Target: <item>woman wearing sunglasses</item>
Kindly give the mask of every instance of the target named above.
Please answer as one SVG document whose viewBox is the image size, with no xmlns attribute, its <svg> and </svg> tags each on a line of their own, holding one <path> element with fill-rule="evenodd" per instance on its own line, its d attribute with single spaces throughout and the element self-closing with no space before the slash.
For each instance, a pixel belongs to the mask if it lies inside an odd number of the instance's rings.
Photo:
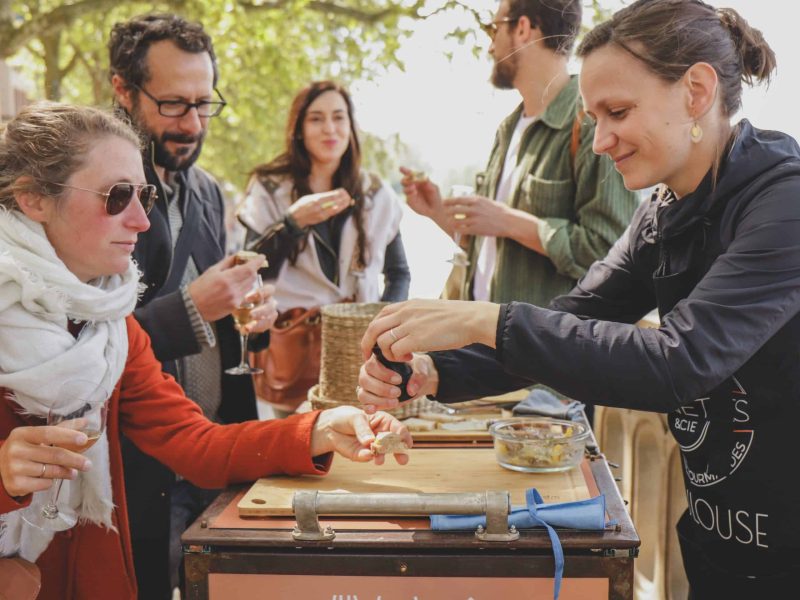
<svg viewBox="0 0 800 600">
<path fill-rule="evenodd" d="M 274 473 L 325 473 L 334 450 L 358 462 L 373 460 L 368 447 L 376 431 L 393 430 L 410 442 L 407 430 L 386 413 L 374 419 L 352 407 L 295 416 L 284 421 L 252 422 L 222 426 L 207 421 L 171 377 L 163 375 L 145 334 L 131 314 L 140 290 L 137 269 L 130 257 L 139 234 L 150 226 L 145 212 L 152 206 L 154 191 L 144 181 L 138 138 L 129 127 L 101 110 L 54 104 L 31 105 L 7 125 L 0 139 L 0 402 L 0 557 L 18 556 L 38 563 L 44 580 L 40 599 L 137 597 L 123 485 L 120 434 L 182 476 L 203 487 L 216 488 Z M 71 481 L 59 498 L 78 513 L 79 523 L 63 535 L 35 527 L 22 519 L 24 509 L 42 497 L 60 477 Z M 93 398 L 108 401 L 108 425 L 98 441 L 83 453 L 67 450 L 87 444 L 87 435 L 65 427 L 42 425 L 51 409 L 76 411 Z M 80 382 L 85 392 L 79 398 L 64 392 L 70 382 Z"/>
<path fill-rule="evenodd" d="M 246 246 L 268 256 L 270 264 L 265 276 L 266 281 L 275 284 L 275 298 L 281 313 L 345 301 L 368 302 L 405 300 L 408 296 L 410 277 L 400 232 L 401 207 L 392 190 L 376 176 L 361 168 L 361 149 L 350 96 L 342 86 L 330 81 L 313 82 L 298 93 L 291 104 L 286 131 L 285 151 L 273 161 L 255 168 L 245 198 L 238 212 L 238 218 L 247 229 Z M 381 292 L 381 274 L 385 284 Z"/>
<path fill-rule="evenodd" d="M 717 9 L 697 0 L 638 0 L 586 35 L 577 52 L 584 60 L 579 81 L 587 114 L 596 120 L 594 152 L 609 154 L 630 190 L 661 184 L 652 198 L 638 209 L 629 228 L 603 261 L 594 264 L 574 289 L 546 309 L 524 304 L 409 302 L 388 307 L 370 326 L 362 344 L 366 358 L 376 340 L 390 359 L 412 360 L 411 353 L 466 348 L 412 357 L 416 372 L 412 395 L 429 393 L 444 401 L 464 400 L 541 382 L 579 400 L 617 407 L 668 413 L 668 424 L 680 448 L 688 508 L 676 526 L 693 599 L 792 597 L 800 562 L 800 488 L 790 458 L 800 419 L 800 148 L 795 140 L 781 132 L 759 130 L 747 121 L 731 122 L 741 103 L 742 84 L 770 79 L 776 58 L 761 34 L 732 9 Z M 395 406 L 398 391 L 390 374 L 371 358 L 360 374 L 361 402 L 384 407 Z M 641 329 L 633 324 L 655 306 L 662 317 L 659 329 Z"/>
<path fill-rule="evenodd" d="M 94 193 L 99 195 L 105 198 L 105 206 L 106 212 L 110 215 L 116 215 L 124 211 L 133 199 L 137 198 L 142 205 L 145 214 L 148 214 L 152 208 L 157 197 L 155 186 L 150 184 L 114 183 L 106 193 L 61 183 L 46 181 L 41 181 L 42 184 Z"/>
</svg>

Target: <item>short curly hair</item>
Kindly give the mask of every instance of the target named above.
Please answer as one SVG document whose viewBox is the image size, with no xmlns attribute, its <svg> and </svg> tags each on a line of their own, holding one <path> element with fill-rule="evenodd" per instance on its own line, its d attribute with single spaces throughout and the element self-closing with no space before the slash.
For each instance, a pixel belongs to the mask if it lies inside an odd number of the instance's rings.
<svg viewBox="0 0 800 600">
<path fill-rule="evenodd" d="M 216 87 L 218 76 L 217 61 L 210 36 L 205 32 L 201 24 L 190 22 L 174 14 L 161 14 L 157 13 L 137 16 L 127 21 L 115 24 L 112 29 L 108 45 L 110 62 L 109 78 L 118 75 L 125 81 L 125 85 L 129 89 L 133 86 L 141 86 L 148 82 L 151 76 L 147 67 L 147 55 L 150 47 L 153 43 L 165 40 L 170 40 L 183 51 L 194 53 L 207 52 L 211 59 L 213 70 L 213 83 Z"/>
</svg>

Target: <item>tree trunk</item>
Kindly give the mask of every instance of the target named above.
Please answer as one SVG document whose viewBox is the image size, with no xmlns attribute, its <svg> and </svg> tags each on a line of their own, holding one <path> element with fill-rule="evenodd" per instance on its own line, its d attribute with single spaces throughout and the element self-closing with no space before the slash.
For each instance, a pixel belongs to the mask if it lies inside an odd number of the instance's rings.
<svg viewBox="0 0 800 600">
<path fill-rule="evenodd" d="M 61 46 L 61 32 L 44 33 L 40 38 L 44 51 L 45 72 L 44 77 L 44 94 L 47 99 L 53 101 L 59 101 L 61 98 L 61 86 L 63 73 L 60 66 Z"/>
</svg>

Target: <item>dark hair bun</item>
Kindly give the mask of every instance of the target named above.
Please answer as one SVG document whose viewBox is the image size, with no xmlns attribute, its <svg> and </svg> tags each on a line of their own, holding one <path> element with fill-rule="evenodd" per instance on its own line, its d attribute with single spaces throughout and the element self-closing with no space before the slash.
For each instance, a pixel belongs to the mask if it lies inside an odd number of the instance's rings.
<svg viewBox="0 0 800 600">
<path fill-rule="evenodd" d="M 739 55 L 742 66 L 742 79 L 749 84 L 753 84 L 754 80 L 760 82 L 764 81 L 769 82 L 772 74 L 776 67 L 776 58 L 774 53 L 763 37 L 761 31 L 750 26 L 733 8 L 721 8 L 717 10 L 721 22 L 729 30 Z"/>
</svg>

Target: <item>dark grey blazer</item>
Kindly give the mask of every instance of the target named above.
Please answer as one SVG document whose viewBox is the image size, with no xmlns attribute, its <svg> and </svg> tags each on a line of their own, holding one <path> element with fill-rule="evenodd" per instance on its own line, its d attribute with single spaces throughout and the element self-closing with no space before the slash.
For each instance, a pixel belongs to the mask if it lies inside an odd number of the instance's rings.
<svg viewBox="0 0 800 600">
<path fill-rule="evenodd" d="M 156 357 L 162 362 L 164 371 L 173 375 L 177 373 L 177 358 L 201 352 L 180 292 L 180 282 L 190 255 L 201 273 L 225 256 L 224 200 L 219 186 L 211 176 L 195 166 L 179 174 L 184 210 L 184 224 L 173 251 L 167 212 L 166 196 L 150 159 L 144 165 L 148 182 L 155 184 L 158 190 L 158 199 L 150 215 L 150 230 L 140 235 L 133 255 L 143 273 L 142 282 L 147 286 L 134 314 L 150 337 Z M 137 540 L 163 541 L 165 550 L 169 537 L 170 491 L 175 475 L 159 462 L 141 452 L 127 439 L 123 438 L 123 456 L 126 491 L 131 533 L 135 556 L 137 552 Z M 220 417 L 224 422 L 237 422 L 258 418 L 251 377 L 223 375 Z M 217 342 L 220 346 L 223 369 L 239 364 L 239 339 L 230 316 L 216 322 Z M 137 578 L 141 580 L 162 575 L 139 573 L 141 564 L 137 556 Z"/>
</svg>

